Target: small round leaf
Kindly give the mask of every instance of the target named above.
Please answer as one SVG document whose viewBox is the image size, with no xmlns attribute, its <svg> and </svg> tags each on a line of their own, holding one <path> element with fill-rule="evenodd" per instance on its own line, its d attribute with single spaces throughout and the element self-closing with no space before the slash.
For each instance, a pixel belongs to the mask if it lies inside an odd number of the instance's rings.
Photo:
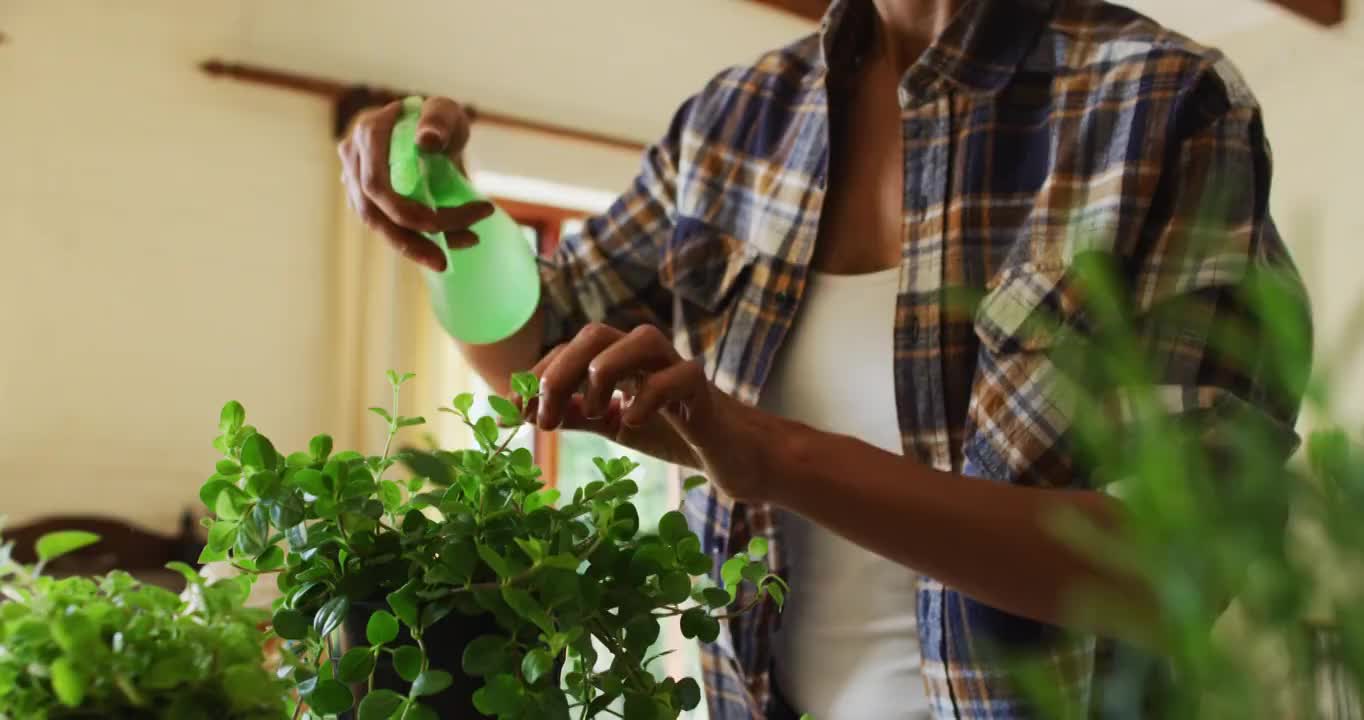
<svg viewBox="0 0 1364 720">
<path fill-rule="evenodd" d="M 366 626 L 366 638 L 371 645 L 381 645 L 391 642 L 397 638 L 399 631 L 398 620 L 390 613 L 383 610 L 378 610 L 371 615 Z"/>
<path fill-rule="evenodd" d="M 400 677 L 406 681 L 413 682 L 422 673 L 423 657 L 421 650 L 417 646 L 405 645 L 396 649 L 393 656 L 393 665 Z"/>
<path fill-rule="evenodd" d="M 295 610 L 285 608 L 275 613 L 272 620 L 272 625 L 276 634 L 280 637 L 287 640 L 300 640 L 306 638 L 309 625 L 305 615 Z"/>
</svg>

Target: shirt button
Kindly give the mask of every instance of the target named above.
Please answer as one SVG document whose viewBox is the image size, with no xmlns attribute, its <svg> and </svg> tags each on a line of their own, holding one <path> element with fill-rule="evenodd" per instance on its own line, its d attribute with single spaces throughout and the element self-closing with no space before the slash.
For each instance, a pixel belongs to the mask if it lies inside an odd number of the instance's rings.
<svg viewBox="0 0 1364 720">
<path fill-rule="evenodd" d="M 905 333 L 911 343 L 917 343 L 919 338 L 920 329 L 918 316 L 911 314 L 909 318 Z"/>
</svg>

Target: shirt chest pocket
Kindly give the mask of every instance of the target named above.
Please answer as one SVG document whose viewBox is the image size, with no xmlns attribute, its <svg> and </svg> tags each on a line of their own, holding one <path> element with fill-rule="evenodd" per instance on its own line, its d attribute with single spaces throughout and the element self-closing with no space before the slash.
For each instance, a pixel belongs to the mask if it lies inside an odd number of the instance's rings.
<svg viewBox="0 0 1364 720">
<path fill-rule="evenodd" d="M 710 315 L 720 313 L 731 303 L 757 256 L 756 249 L 728 232 L 694 218 L 682 217 L 678 221 L 664 251 L 659 275 L 660 283 L 688 307 L 701 309 Z"/>
<path fill-rule="evenodd" d="M 1069 323 L 1074 320 L 1076 308 L 1066 288 L 1066 269 L 1063 265 L 1025 263 L 1004 271 L 980 302 L 974 317 L 974 329 L 985 350 L 998 357 L 1021 353 L 1042 353 L 1054 347 L 1066 334 Z"/>
<path fill-rule="evenodd" d="M 1076 388 L 1057 362 L 1067 342 L 1077 337 L 1074 331 L 1078 316 L 1067 288 L 1067 275 L 1065 266 L 1024 263 L 1003 272 L 978 306 L 974 319 L 974 330 L 982 345 L 968 408 L 967 429 L 963 450 L 969 471 L 994 480 L 1028 485 L 1063 486 L 1073 481 L 1060 442 L 1072 424 Z"/>
</svg>

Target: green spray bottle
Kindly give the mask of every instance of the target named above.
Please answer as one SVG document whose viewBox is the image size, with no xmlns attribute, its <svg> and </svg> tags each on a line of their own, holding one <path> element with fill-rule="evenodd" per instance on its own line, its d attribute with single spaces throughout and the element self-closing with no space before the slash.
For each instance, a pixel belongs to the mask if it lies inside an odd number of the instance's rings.
<svg viewBox="0 0 1364 720">
<path fill-rule="evenodd" d="M 433 309 L 442 326 L 454 339 L 473 344 L 493 343 L 510 337 L 530 320 L 539 304 L 541 288 L 536 255 L 524 231 L 501 209 L 470 227 L 480 242 L 465 249 L 450 249 L 441 233 L 425 235 L 446 253 L 446 269 L 440 272 L 424 269 Z M 400 195 L 434 208 L 457 206 L 482 199 L 450 158 L 443 154 L 421 151 L 415 140 L 423 99 L 411 96 L 403 101 L 403 110 L 392 132 L 390 147 L 390 178 L 393 189 Z"/>
</svg>

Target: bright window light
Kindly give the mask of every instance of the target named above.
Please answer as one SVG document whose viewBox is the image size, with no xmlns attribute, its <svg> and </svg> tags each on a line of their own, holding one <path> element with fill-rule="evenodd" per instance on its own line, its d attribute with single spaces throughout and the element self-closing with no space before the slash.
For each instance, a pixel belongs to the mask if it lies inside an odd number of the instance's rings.
<svg viewBox="0 0 1364 720">
<path fill-rule="evenodd" d="M 482 194 L 493 196 L 499 196 L 522 201 L 596 213 L 606 210 L 616 198 L 616 194 L 600 190 L 557 183 L 543 180 L 483 171 L 473 173 L 474 184 Z"/>
</svg>

